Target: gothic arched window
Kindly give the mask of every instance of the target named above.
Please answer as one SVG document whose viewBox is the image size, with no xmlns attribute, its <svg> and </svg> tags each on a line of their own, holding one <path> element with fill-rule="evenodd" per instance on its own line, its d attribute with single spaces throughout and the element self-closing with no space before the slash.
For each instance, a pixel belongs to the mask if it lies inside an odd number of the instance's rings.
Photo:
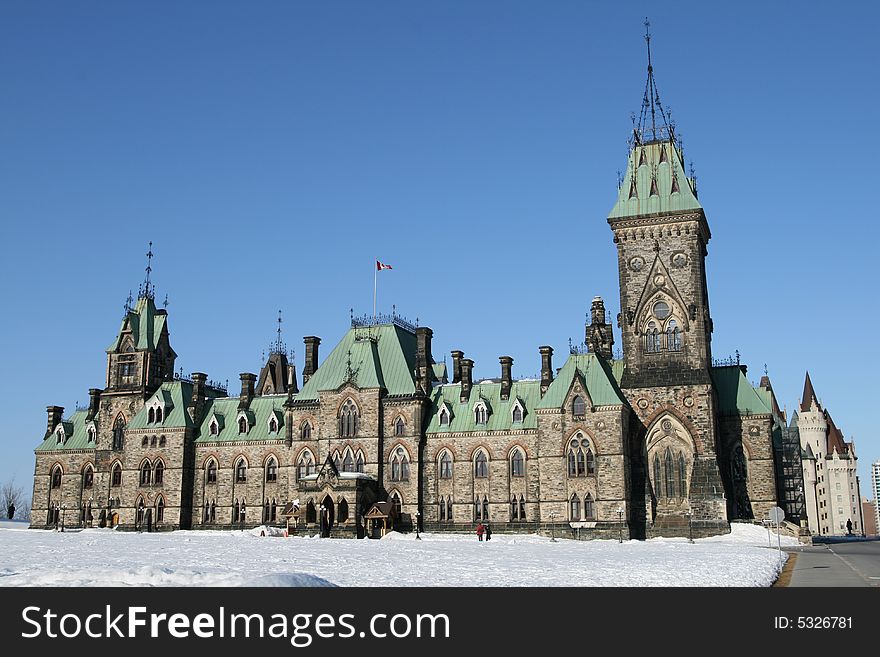
<svg viewBox="0 0 880 657">
<path fill-rule="evenodd" d="M 217 463 L 212 458 L 208 463 L 206 469 L 206 484 L 217 484 Z"/>
<path fill-rule="evenodd" d="M 351 399 L 348 399 L 343 405 L 340 412 L 339 421 L 339 434 L 343 437 L 353 437 L 357 435 L 359 422 L 358 410 L 357 407 Z"/>
<path fill-rule="evenodd" d="M 655 496 L 659 498 L 662 494 L 663 490 L 662 491 L 661 466 L 659 456 L 655 454 L 653 466 L 653 483 Z"/>
<path fill-rule="evenodd" d="M 488 419 L 488 413 L 487 409 L 485 405 L 481 403 L 474 407 L 475 419 L 475 424 L 486 424 Z"/>
<path fill-rule="evenodd" d="M 474 478 L 484 478 L 488 477 L 488 460 L 486 454 L 480 449 L 475 456 L 474 461 Z"/>
<path fill-rule="evenodd" d="M 246 482 L 247 478 L 247 464 L 244 458 L 238 459 L 235 469 L 235 479 L 236 483 L 241 483 Z"/>
<path fill-rule="evenodd" d="M 396 490 L 391 495 L 389 499 L 393 505 L 396 517 L 400 518 L 402 509 L 402 501 L 400 495 Z"/>
<path fill-rule="evenodd" d="M 670 319 L 667 325 L 666 333 L 667 345 L 667 349 L 670 351 L 680 351 L 682 345 L 681 336 L 681 332 L 675 319 Z"/>
<path fill-rule="evenodd" d="M 391 459 L 391 481 L 405 481 L 409 479 L 409 462 L 408 457 L 405 451 L 402 447 L 397 447 Z"/>
<path fill-rule="evenodd" d="M 113 467 L 111 473 L 111 486 L 116 487 L 121 486 L 122 482 L 122 468 L 120 464 L 116 463 Z"/>
<path fill-rule="evenodd" d="M 595 507 L 593 499 L 590 493 L 588 492 L 584 498 L 584 519 L 588 521 L 593 521 L 596 519 L 595 514 Z"/>
<path fill-rule="evenodd" d="M 567 455 L 568 471 L 568 477 L 579 477 L 595 474 L 595 458 L 588 441 L 581 433 L 577 433 L 569 443 Z"/>
<path fill-rule="evenodd" d="M 161 460 L 156 463 L 154 474 L 154 484 L 163 484 L 164 478 L 164 472 L 165 468 L 164 464 Z"/>
<path fill-rule="evenodd" d="M 244 434 L 248 433 L 248 423 L 246 418 L 243 416 L 240 417 L 238 422 L 239 434 Z"/>
<path fill-rule="evenodd" d="M 679 482 L 678 486 L 680 495 L 683 499 L 687 497 L 687 466 L 683 454 L 679 454 L 678 463 L 678 478 Z"/>
<path fill-rule="evenodd" d="M 674 460 L 670 448 L 667 446 L 664 456 L 664 467 L 666 498 L 675 498 L 675 486 L 676 480 L 674 474 Z"/>
<path fill-rule="evenodd" d="M 154 408 L 151 407 L 148 411 L 148 423 L 152 424 L 153 423 L 155 422 L 155 412 Z"/>
<path fill-rule="evenodd" d="M 645 335 L 645 348 L 646 352 L 651 353 L 659 352 L 661 348 L 660 343 L 660 334 L 655 321 L 649 321 Z"/>
<path fill-rule="evenodd" d="M 588 475 L 594 475 L 596 470 L 595 461 L 595 457 L 591 449 L 587 448 L 585 455 L 586 473 Z"/>
<path fill-rule="evenodd" d="M 363 453 L 359 451 L 357 455 L 355 466 L 355 471 L 361 473 L 365 472 L 365 459 Z"/>
<path fill-rule="evenodd" d="M 524 475 L 524 458 L 522 453 L 518 448 L 513 451 L 511 458 L 511 476 L 516 477 L 520 477 Z"/>
<path fill-rule="evenodd" d="M 277 462 L 274 457 L 270 457 L 266 465 L 266 482 L 268 483 L 277 482 Z"/>
<path fill-rule="evenodd" d="M 165 504 L 164 499 L 160 496 L 156 504 L 156 517 L 155 519 L 157 523 L 164 521 L 164 516 Z"/>
<path fill-rule="evenodd" d="M 140 482 L 142 486 L 150 484 L 151 480 L 152 471 L 150 463 L 146 461 L 141 465 Z"/>
<path fill-rule="evenodd" d="M 570 521 L 577 521 L 581 520 L 580 501 L 579 497 L 576 494 L 571 496 L 570 503 Z"/>
<path fill-rule="evenodd" d="M 585 404 L 584 400 L 581 396 L 577 395 L 572 399 L 572 414 L 575 416 L 581 416 L 585 415 Z"/>
<path fill-rule="evenodd" d="M 518 403 L 514 407 L 512 414 L 512 423 L 521 423 L 523 420 L 523 412 L 522 408 Z"/>
<path fill-rule="evenodd" d="M 272 433 L 277 433 L 278 431 L 278 422 L 276 417 L 272 416 L 269 421 L 269 432 Z"/>
<path fill-rule="evenodd" d="M 405 433 L 405 423 L 402 417 L 398 417 L 395 423 L 395 436 L 403 436 Z"/>
<path fill-rule="evenodd" d="M 91 465 L 88 465 L 85 470 L 83 474 L 83 489 L 90 489 L 93 487 L 94 479 L 94 471 Z"/>
<path fill-rule="evenodd" d="M 302 426 L 301 432 L 301 436 L 302 440 L 311 440 L 312 429 L 311 425 L 307 420 Z"/>
<path fill-rule="evenodd" d="M 112 432 L 112 442 L 114 450 L 121 450 L 123 447 L 123 437 L 125 425 L 125 421 L 122 415 L 119 415 L 115 421 Z"/>
<path fill-rule="evenodd" d="M 347 450 L 343 459 L 342 466 L 342 472 L 354 472 L 354 461 L 350 450 Z"/>
<path fill-rule="evenodd" d="M 452 459 L 450 454 L 448 451 L 444 451 L 441 455 L 439 461 L 439 477 L 442 479 L 448 479 L 452 478 Z"/>
<path fill-rule="evenodd" d="M 439 424 L 442 426 L 448 426 L 450 423 L 450 416 L 448 411 L 444 406 L 439 413 Z"/>
<path fill-rule="evenodd" d="M 297 475 L 299 480 L 311 474 L 314 467 L 314 461 L 310 452 L 306 451 L 301 454 L 298 462 Z"/>
<path fill-rule="evenodd" d="M 219 425 L 216 419 L 212 419 L 212 420 L 209 426 L 209 431 L 210 435 L 215 435 L 215 436 L 219 434 Z"/>
<path fill-rule="evenodd" d="M 60 488 L 62 483 L 62 474 L 63 472 L 61 466 L 56 466 L 53 470 L 51 476 L 51 487 L 54 489 Z"/>
</svg>

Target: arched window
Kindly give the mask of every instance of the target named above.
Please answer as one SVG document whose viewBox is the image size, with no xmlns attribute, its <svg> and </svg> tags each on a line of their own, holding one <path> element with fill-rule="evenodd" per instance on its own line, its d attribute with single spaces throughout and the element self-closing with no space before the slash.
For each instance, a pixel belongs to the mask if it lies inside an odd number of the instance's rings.
<svg viewBox="0 0 880 657">
<path fill-rule="evenodd" d="M 302 425 L 301 432 L 301 436 L 302 440 L 310 440 L 312 432 L 311 424 L 307 421 Z"/>
<path fill-rule="evenodd" d="M 163 411 L 162 407 L 157 407 L 156 410 L 156 422 L 160 424 L 163 420 Z"/>
<path fill-rule="evenodd" d="M 524 476 L 524 460 L 522 452 L 518 449 L 515 448 L 511 456 L 511 476 L 516 477 Z"/>
<path fill-rule="evenodd" d="M 667 343 L 667 349 L 670 351 L 680 351 L 682 346 L 681 341 L 681 332 L 675 319 L 670 319 L 667 325 L 666 333 Z"/>
<path fill-rule="evenodd" d="M 266 467 L 266 482 L 268 483 L 277 482 L 277 462 L 274 457 L 270 457 L 267 462 Z"/>
<path fill-rule="evenodd" d="M 488 477 L 488 462 L 486 454 L 480 449 L 475 456 L 474 463 L 474 478 L 484 478 Z"/>
<path fill-rule="evenodd" d="M 238 422 L 239 434 L 246 434 L 248 431 L 248 423 L 246 418 L 243 416 L 240 417 Z"/>
<path fill-rule="evenodd" d="M 675 484 L 676 482 L 674 474 L 674 460 L 670 448 L 667 447 L 664 454 L 664 467 L 666 498 L 675 498 Z"/>
<path fill-rule="evenodd" d="M 152 423 L 151 424 L 155 422 L 155 413 L 154 408 L 150 407 L 148 411 L 148 423 Z"/>
<path fill-rule="evenodd" d="M 359 451 L 357 457 L 355 467 L 356 471 L 361 473 L 365 472 L 365 461 L 363 453 Z"/>
<path fill-rule="evenodd" d="M 446 500 L 447 516 L 447 521 L 453 521 L 453 501 L 451 496 L 447 496 Z"/>
<path fill-rule="evenodd" d="M 212 458 L 208 463 L 206 469 L 206 484 L 217 484 L 217 463 Z"/>
<path fill-rule="evenodd" d="M 246 519 L 246 503 L 243 499 L 241 503 L 239 521 L 242 523 L 244 523 Z"/>
<path fill-rule="evenodd" d="M 402 501 L 398 492 L 394 491 L 391 495 L 389 499 L 392 503 L 394 508 L 396 517 L 400 519 L 402 508 Z"/>
<path fill-rule="evenodd" d="M 678 470 L 679 476 L 679 492 L 681 497 L 685 499 L 688 495 L 687 478 L 687 466 L 683 454 L 679 454 L 679 466 Z"/>
<path fill-rule="evenodd" d="M 160 496 L 156 504 L 156 517 L 155 519 L 157 523 L 164 521 L 164 515 L 165 505 L 164 498 Z"/>
<path fill-rule="evenodd" d="M 448 410 L 444 407 L 440 409 L 439 416 L 439 424 L 442 426 L 448 426 L 450 423 L 450 416 Z"/>
<path fill-rule="evenodd" d="M 150 440 L 150 446 L 152 447 L 156 447 L 157 443 L 157 436 L 155 435 L 153 435 Z"/>
<path fill-rule="evenodd" d="M 577 521 L 581 520 L 580 500 L 577 495 L 572 495 L 570 502 L 570 521 Z"/>
<path fill-rule="evenodd" d="M 120 464 L 116 463 L 113 467 L 111 473 L 111 486 L 116 487 L 121 486 L 122 482 L 122 468 Z"/>
<path fill-rule="evenodd" d="M 263 517 L 262 522 L 268 522 L 270 513 L 270 503 L 268 499 L 266 499 L 264 504 L 263 511 Z"/>
<path fill-rule="evenodd" d="M 156 463 L 154 474 L 154 484 L 163 484 L 164 478 L 164 471 L 165 467 L 163 462 L 161 460 Z"/>
<path fill-rule="evenodd" d="M 511 521 L 519 521 L 519 507 L 517 498 L 514 495 L 511 499 L 510 513 L 510 517 Z"/>
<path fill-rule="evenodd" d="M 311 474 L 314 467 L 314 462 L 311 453 L 308 451 L 304 451 L 300 456 L 298 463 L 297 474 L 298 479 L 301 479 Z"/>
<path fill-rule="evenodd" d="M 94 471 L 91 465 L 88 465 L 84 471 L 83 476 L 83 489 L 92 489 L 94 482 Z"/>
<path fill-rule="evenodd" d="M 443 522 L 447 520 L 446 511 L 446 502 L 445 497 L 441 496 L 438 503 L 438 513 L 439 521 Z"/>
<path fill-rule="evenodd" d="M 596 520 L 595 513 L 595 507 L 593 499 L 590 493 L 587 493 L 584 498 L 584 519 L 588 521 L 592 521 Z"/>
<path fill-rule="evenodd" d="M 305 517 L 305 522 L 308 524 L 315 524 L 317 521 L 317 513 L 316 508 L 312 500 L 309 500 L 306 506 Z"/>
<path fill-rule="evenodd" d="M 147 460 L 141 465 L 140 482 L 141 486 L 149 485 L 151 481 L 152 471 L 151 465 Z"/>
<path fill-rule="evenodd" d="M 269 520 L 272 522 L 275 522 L 277 518 L 277 504 L 275 498 L 273 498 L 272 503 L 270 509 L 270 516 Z"/>
<path fill-rule="evenodd" d="M 269 432 L 272 433 L 277 433 L 278 431 L 278 422 L 276 417 L 272 416 L 269 421 Z"/>
<path fill-rule="evenodd" d="M 660 342 L 659 331 L 656 322 L 650 321 L 647 326 L 645 337 L 645 350 L 649 353 L 657 353 L 660 349 Z"/>
<path fill-rule="evenodd" d="M 398 417 L 395 423 L 395 436 L 405 436 L 405 423 L 402 417 Z"/>
<path fill-rule="evenodd" d="M 573 398 L 572 405 L 572 414 L 575 416 L 581 416 L 585 415 L 585 401 L 581 396 L 577 395 Z"/>
<path fill-rule="evenodd" d="M 452 478 L 452 466 L 453 462 L 450 453 L 444 450 L 439 459 L 439 477 L 442 479 L 448 479 Z"/>
<path fill-rule="evenodd" d="M 212 419 L 209 426 L 209 431 L 210 435 L 215 435 L 215 436 L 219 434 L 219 425 L 216 419 Z"/>
<path fill-rule="evenodd" d="M 247 465 L 245 459 L 241 458 L 237 462 L 235 470 L 235 479 L 236 483 L 241 483 L 246 482 L 247 478 Z"/>
<path fill-rule="evenodd" d="M 343 437 L 353 437 L 357 435 L 359 420 L 357 407 L 351 399 L 348 399 L 343 405 L 340 412 L 339 421 L 339 434 Z"/>
<path fill-rule="evenodd" d="M 336 451 L 333 455 L 332 460 L 335 467 L 337 471 L 340 471 L 341 467 L 341 459 L 340 455 L 338 451 Z"/>
<path fill-rule="evenodd" d="M 349 510 L 347 501 L 343 498 L 339 503 L 337 511 L 337 522 L 342 523 L 347 522 Z"/>
<path fill-rule="evenodd" d="M 113 450 L 121 450 L 123 447 L 123 437 L 125 425 L 125 421 L 122 415 L 119 415 L 115 420 L 112 433 L 113 441 Z"/>
<path fill-rule="evenodd" d="M 90 426 L 88 429 L 88 436 L 87 441 L 90 442 L 95 442 L 96 440 L 96 430 L 94 426 Z"/>
<path fill-rule="evenodd" d="M 482 503 L 483 509 L 483 519 L 489 520 L 489 504 L 488 497 L 484 495 Z"/>
<path fill-rule="evenodd" d="M 659 456 L 655 455 L 653 464 L 654 478 L 653 484 L 656 497 L 661 497 L 663 490 L 662 486 L 661 471 L 661 466 Z"/>
<path fill-rule="evenodd" d="M 475 424 L 486 424 L 488 419 L 488 410 L 484 404 L 480 403 L 474 407 L 475 419 Z"/>
<path fill-rule="evenodd" d="M 585 455 L 586 473 L 588 475 L 594 475 L 596 470 L 595 461 L 595 457 L 591 449 L 587 448 Z"/>
<path fill-rule="evenodd" d="M 148 436 L 144 436 L 142 440 L 142 447 L 148 447 L 149 443 L 149 439 Z"/>
<path fill-rule="evenodd" d="M 166 445 L 166 437 L 167 436 L 163 435 L 159 437 L 159 447 L 165 447 Z"/>
<path fill-rule="evenodd" d="M 519 498 L 520 514 L 520 520 L 525 522 L 526 518 L 525 499 L 521 494 Z"/>
<path fill-rule="evenodd" d="M 51 487 L 54 489 L 60 488 L 62 483 L 62 474 L 63 472 L 61 466 L 57 466 L 52 470 L 51 479 Z"/>
<path fill-rule="evenodd" d="M 521 423 L 523 420 L 523 412 L 522 408 L 519 404 L 515 404 L 512 414 L 512 423 Z"/>
<path fill-rule="evenodd" d="M 350 450 L 346 450 L 343 458 L 342 465 L 342 472 L 354 472 L 354 462 L 353 457 Z"/>
<path fill-rule="evenodd" d="M 409 478 L 409 462 L 408 457 L 405 451 L 402 447 L 397 447 L 394 452 L 391 461 L 391 481 L 407 481 Z"/>
<path fill-rule="evenodd" d="M 474 519 L 478 521 L 482 519 L 482 502 L 480 498 L 476 497 L 474 501 Z"/>
<path fill-rule="evenodd" d="M 56 434 L 56 444 L 62 444 L 64 441 L 64 434 L 63 430 L 59 428 L 59 429 Z"/>
</svg>

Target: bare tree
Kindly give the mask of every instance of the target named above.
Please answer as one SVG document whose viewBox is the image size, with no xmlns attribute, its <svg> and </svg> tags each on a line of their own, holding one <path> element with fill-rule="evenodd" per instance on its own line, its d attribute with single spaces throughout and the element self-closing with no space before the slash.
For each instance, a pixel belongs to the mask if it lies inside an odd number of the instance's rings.
<svg viewBox="0 0 880 657">
<path fill-rule="evenodd" d="M 25 497 L 25 493 L 23 487 L 15 483 L 15 477 L 4 483 L 0 489 L 0 509 L 5 518 L 10 507 L 14 507 L 14 514 L 16 518 L 23 518 L 25 514 L 29 517 L 30 511 L 30 503 Z"/>
</svg>

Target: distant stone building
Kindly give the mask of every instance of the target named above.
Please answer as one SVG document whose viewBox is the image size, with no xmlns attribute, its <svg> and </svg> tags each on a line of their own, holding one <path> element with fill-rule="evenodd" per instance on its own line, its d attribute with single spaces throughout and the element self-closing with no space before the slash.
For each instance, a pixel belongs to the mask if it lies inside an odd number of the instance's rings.
<svg viewBox="0 0 880 657">
<path fill-rule="evenodd" d="M 802 448 L 802 459 L 805 487 L 805 500 L 810 532 L 816 535 L 831 536 L 847 534 L 847 521 L 851 521 L 853 534 L 862 534 L 864 530 L 859 483 L 857 475 L 857 459 L 854 442 L 844 442 L 843 435 L 834 422 L 830 414 L 818 400 L 807 372 L 799 411 L 795 417 Z"/>
<path fill-rule="evenodd" d="M 557 371 L 552 346 L 539 346 L 540 379 L 515 379 L 510 356 L 499 357 L 499 378 L 475 380 L 474 363 L 458 350 L 451 352 L 452 373 L 433 359 L 432 331 L 396 317 L 353 319 L 347 333 L 321 362 L 318 337 L 306 337 L 301 389 L 280 339 L 258 375 L 243 372 L 239 397 L 231 397 L 202 373 L 175 377 L 165 310 L 156 309 L 150 275 L 108 349 L 105 388 L 90 390 L 90 404 L 64 419 L 62 408 L 50 406 L 45 437 L 36 450 L 33 526 L 88 523 L 117 524 L 125 528 L 241 527 L 293 517 L 293 524 L 331 535 L 363 535 L 374 530 L 368 515 L 405 530 L 416 524 L 433 531 L 469 531 L 477 521 L 490 521 L 495 530 L 530 531 L 553 529 L 578 537 L 708 535 L 729 531 L 729 520 L 763 518 L 778 501 L 773 432 L 782 423 L 768 382 L 752 387 L 738 361 L 713 364 L 706 262 L 711 231 L 693 179 L 686 175 L 681 146 L 658 100 L 651 68 L 641 118 L 633 133 L 626 171 L 608 220 L 619 259 L 621 359 L 613 357 L 614 331 L 602 299 L 593 298 L 583 346 L 570 346 Z"/>
</svg>

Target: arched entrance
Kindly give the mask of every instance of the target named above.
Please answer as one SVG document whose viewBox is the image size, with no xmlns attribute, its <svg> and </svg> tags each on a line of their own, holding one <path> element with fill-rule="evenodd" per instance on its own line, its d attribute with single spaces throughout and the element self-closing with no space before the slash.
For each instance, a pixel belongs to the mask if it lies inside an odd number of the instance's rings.
<svg viewBox="0 0 880 657">
<path fill-rule="evenodd" d="M 321 524 L 321 537 L 329 537 L 335 521 L 335 510 L 334 503 L 329 494 L 322 500 L 320 510 L 321 516 L 320 520 Z"/>
<path fill-rule="evenodd" d="M 119 516 L 118 512 L 114 512 L 111 514 L 110 521 L 110 526 L 111 528 L 116 527 L 119 523 Z"/>
</svg>

